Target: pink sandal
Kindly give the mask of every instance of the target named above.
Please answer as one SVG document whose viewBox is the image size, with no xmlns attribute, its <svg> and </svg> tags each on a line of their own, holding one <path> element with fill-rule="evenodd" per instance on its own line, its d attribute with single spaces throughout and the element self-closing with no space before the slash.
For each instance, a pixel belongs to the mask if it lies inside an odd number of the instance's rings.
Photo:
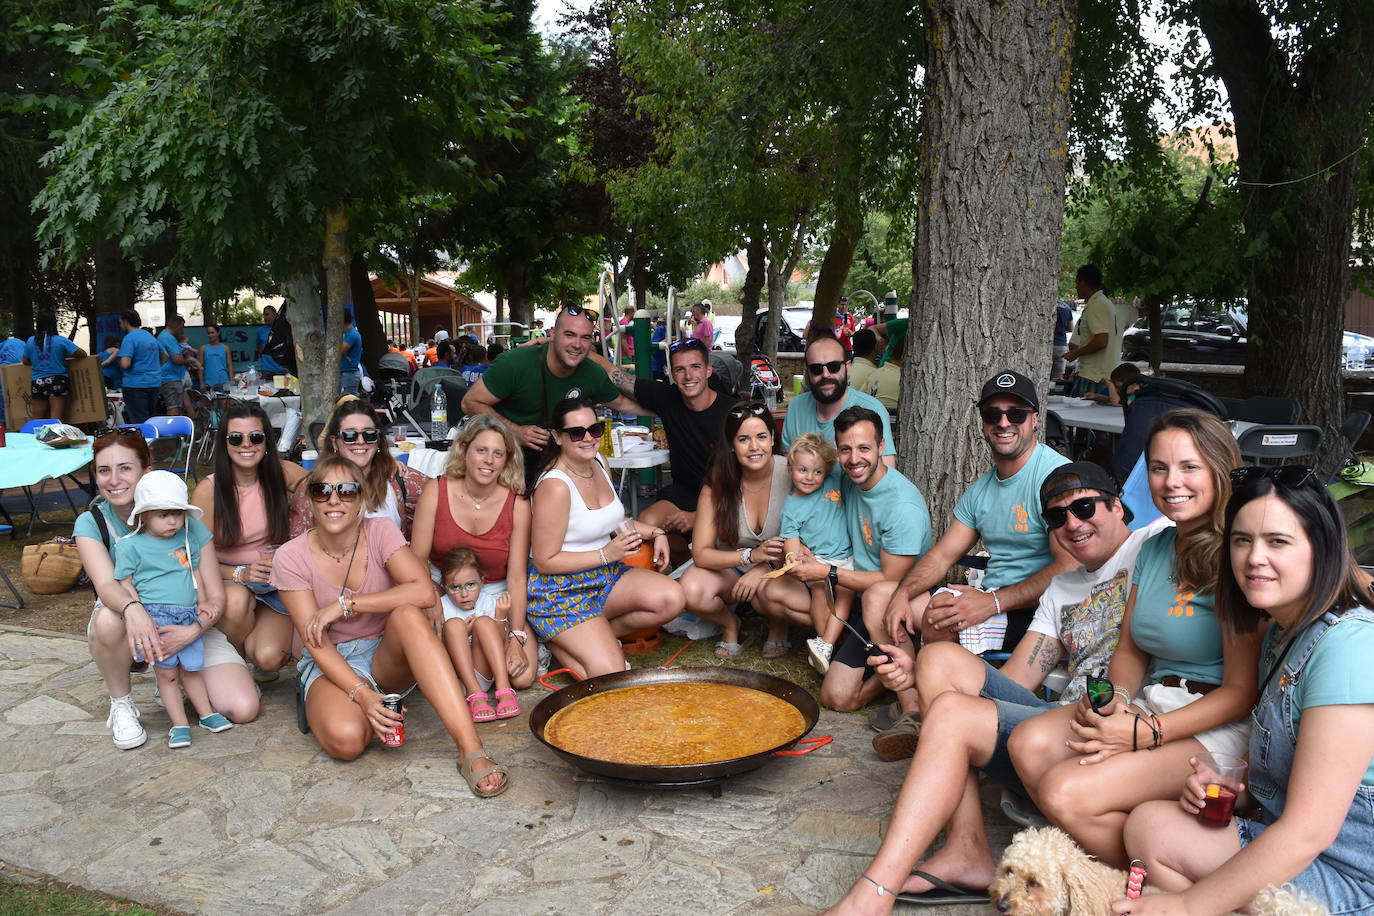
<svg viewBox="0 0 1374 916">
<path fill-rule="evenodd" d="M 497 701 L 495 712 L 495 717 L 499 719 L 515 718 L 521 714 L 521 708 L 516 694 L 513 689 L 505 688 L 496 690 L 494 694 Z"/>
<path fill-rule="evenodd" d="M 469 707 L 471 718 L 475 721 L 486 721 L 498 717 L 491 704 L 488 695 L 484 692 L 476 692 L 466 698 Z"/>
</svg>

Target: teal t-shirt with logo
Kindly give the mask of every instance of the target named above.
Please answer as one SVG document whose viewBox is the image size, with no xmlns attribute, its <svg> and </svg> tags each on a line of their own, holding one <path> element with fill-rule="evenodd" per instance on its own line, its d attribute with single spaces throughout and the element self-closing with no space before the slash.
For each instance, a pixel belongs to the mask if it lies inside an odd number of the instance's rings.
<svg viewBox="0 0 1374 916">
<path fill-rule="evenodd" d="M 1040 487 L 1054 469 L 1068 463 L 1068 459 L 1043 443 L 1038 443 L 1024 466 L 1015 474 L 1005 480 L 998 478 L 995 469 L 984 473 L 965 493 L 954 508 L 954 516 L 960 522 L 978 531 L 990 557 L 983 584 L 987 588 L 999 588 L 1025 581 L 1052 561 L 1047 529 L 1040 513 Z"/>
<path fill-rule="evenodd" d="M 178 364 L 171 358 L 182 354 L 181 344 L 172 333 L 165 329 L 156 336 L 157 344 L 162 351 L 167 354 L 168 358 L 161 366 L 161 381 L 179 381 L 186 378 L 187 372 L 185 364 Z"/>
<path fill-rule="evenodd" d="M 192 573 L 199 563 L 201 548 L 212 539 L 210 532 L 199 520 L 187 518 L 188 531 L 169 538 L 158 538 L 143 530 L 120 539 L 114 543 L 115 577 L 119 579 L 131 577 L 140 599 L 144 603 L 186 606 L 196 604 L 196 593 Z M 190 556 L 186 553 L 189 542 Z"/>
<path fill-rule="evenodd" d="M 785 538 L 798 537 L 804 546 L 817 557 L 834 560 L 846 559 L 853 555 L 845 518 L 840 471 L 837 465 L 818 489 L 807 495 L 790 494 L 784 502 L 779 535 Z"/>
<path fill-rule="evenodd" d="M 1172 675 L 1204 683 L 1221 684 L 1223 668 L 1223 640 L 1220 626 L 1214 614 L 1212 593 L 1180 588 L 1174 572 L 1176 528 L 1169 528 L 1148 540 L 1140 549 L 1132 581 L 1137 591 L 1131 622 L 1131 636 L 1137 647 L 1151 658 L 1146 677 L 1146 684 L 1158 683 L 1165 676 Z"/>
<path fill-rule="evenodd" d="M 894 469 L 888 468 L 881 479 L 869 490 L 864 491 L 846 477 L 842 486 L 842 501 L 856 571 L 877 571 L 881 569 L 881 552 L 897 556 L 919 556 L 930 549 L 932 541 L 930 517 L 924 498 L 917 486 Z"/>
<path fill-rule="evenodd" d="M 816 411 L 817 402 L 809 391 L 804 391 L 791 399 L 784 420 L 782 434 L 782 446 L 785 453 L 797 437 L 806 432 L 816 433 L 831 443 L 835 443 L 834 418 L 823 423 L 817 418 Z M 850 387 L 846 393 L 843 409 L 857 406 L 873 410 L 881 419 L 884 444 L 883 455 L 895 455 L 894 438 L 891 431 L 891 423 L 888 411 L 875 397 Z"/>
</svg>

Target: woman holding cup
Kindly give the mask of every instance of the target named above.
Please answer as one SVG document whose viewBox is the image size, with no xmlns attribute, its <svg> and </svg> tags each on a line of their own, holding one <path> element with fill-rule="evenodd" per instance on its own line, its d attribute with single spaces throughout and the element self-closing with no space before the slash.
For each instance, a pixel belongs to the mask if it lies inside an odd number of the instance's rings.
<svg viewBox="0 0 1374 916">
<path fill-rule="evenodd" d="M 643 539 L 652 539 L 654 565 L 662 566 L 668 563 L 668 543 L 665 531 L 627 518 L 598 452 L 604 421 L 597 420 L 591 400 L 568 398 L 553 407 L 549 442 L 541 455 L 532 502 L 532 570 L 529 575 L 527 619 L 540 638 L 548 642 L 557 660 L 583 678 L 625 669 L 624 655 L 617 637 L 667 622 L 683 612 L 683 595 L 678 583 L 654 571 L 627 567 L 623 559 L 638 553 Z"/>
<path fill-rule="evenodd" d="M 261 672 L 275 672 L 294 658 L 292 628 L 285 607 L 270 580 L 274 550 L 288 539 L 287 511 L 292 495 L 307 474 L 299 465 L 278 458 L 275 435 L 264 410 L 256 402 L 237 402 L 224 408 L 214 450 L 214 472 L 199 482 L 191 500 L 204 513 L 203 520 L 214 536 L 215 551 L 225 585 L 225 612 L 220 628 Z"/>
<path fill-rule="evenodd" d="M 1243 467 L 1233 474 L 1235 492 L 1228 506 L 1216 612 L 1225 627 L 1239 635 L 1263 630 L 1260 701 L 1254 712 L 1247 787 L 1257 808 L 1213 826 L 1200 819 L 1212 794 L 1220 797 L 1225 781 L 1200 754 L 1191 761 L 1194 769 L 1178 802 L 1152 801 L 1132 811 L 1125 828 L 1127 853 L 1146 860 L 1151 884 L 1167 893 L 1117 902 L 1117 914 L 1227 912 L 1246 906 L 1263 887 L 1290 883 L 1337 913 L 1374 913 L 1374 668 L 1374 616 L 1369 585 L 1350 554 L 1344 517 L 1329 493 L 1307 467 Z"/>
</svg>

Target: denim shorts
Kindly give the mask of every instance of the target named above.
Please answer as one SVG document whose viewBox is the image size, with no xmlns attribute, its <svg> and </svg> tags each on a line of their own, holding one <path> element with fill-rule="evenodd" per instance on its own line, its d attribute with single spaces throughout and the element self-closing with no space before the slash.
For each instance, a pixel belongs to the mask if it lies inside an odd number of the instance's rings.
<svg viewBox="0 0 1374 916">
<path fill-rule="evenodd" d="M 258 602 L 267 606 L 277 613 L 287 616 L 288 612 L 279 594 L 278 589 L 269 583 L 261 582 L 247 582 L 242 583 L 254 596 Z"/>
<path fill-rule="evenodd" d="M 1045 700 L 985 662 L 985 681 L 979 695 L 992 701 L 997 709 L 998 721 L 996 745 L 991 756 L 982 769 L 988 776 L 1024 797 L 1029 797 L 1008 753 L 1007 744 L 1012 731 L 1020 723 L 1034 716 L 1059 706 L 1057 702 Z"/>
<path fill-rule="evenodd" d="M 1294 887 L 1325 904 L 1333 916 L 1344 916 L 1348 914 L 1374 914 L 1374 885 L 1370 881 L 1357 879 L 1331 865 L 1319 856 L 1290 881 Z M 1242 848 L 1252 842 L 1266 829 L 1267 825 L 1253 820 L 1237 817 L 1234 821 Z"/>
<path fill-rule="evenodd" d="M 371 685 L 374 689 L 381 690 L 372 675 L 373 659 L 382 637 L 362 638 L 335 644 L 336 649 L 358 677 Z M 308 647 L 303 649 L 302 654 L 297 666 L 298 676 L 302 685 L 301 696 L 306 697 L 312 684 L 325 673 L 316 664 Z M 413 685 L 400 693 L 406 696 L 414 689 Z"/>
</svg>

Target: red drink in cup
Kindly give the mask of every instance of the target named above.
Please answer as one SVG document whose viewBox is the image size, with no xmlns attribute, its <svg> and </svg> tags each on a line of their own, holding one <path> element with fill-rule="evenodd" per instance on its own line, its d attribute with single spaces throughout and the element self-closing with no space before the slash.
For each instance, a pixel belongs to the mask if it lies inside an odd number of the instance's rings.
<svg viewBox="0 0 1374 916">
<path fill-rule="evenodd" d="M 1196 772 L 1203 783 L 1204 791 L 1203 805 L 1198 814 L 1198 821 L 1206 827 L 1226 827 L 1232 818 L 1237 795 L 1241 789 L 1247 767 L 1245 760 L 1236 756 L 1218 753 L 1203 752 L 1197 755 Z"/>
</svg>

